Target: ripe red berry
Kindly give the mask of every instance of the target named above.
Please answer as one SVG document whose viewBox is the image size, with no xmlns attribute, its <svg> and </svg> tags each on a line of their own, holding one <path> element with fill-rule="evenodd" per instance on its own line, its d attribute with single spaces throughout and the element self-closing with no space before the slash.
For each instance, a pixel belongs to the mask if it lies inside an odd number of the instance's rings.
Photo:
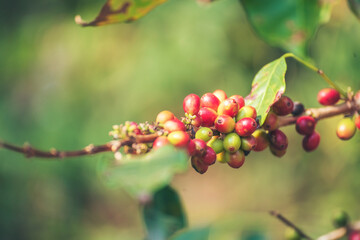
<svg viewBox="0 0 360 240">
<path fill-rule="evenodd" d="M 262 127 L 266 130 L 271 131 L 273 131 L 279 127 L 278 117 L 275 113 L 271 112 L 269 112 Z"/>
<path fill-rule="evenodd" d="M 241 108 L 238 113 L 236 117 L 236 121 L 238 121 L 243 118 L 249 117 L 250 118 L 256 119 L 257 115 L 256 110 L 254 107 L 250 106 L 245 106 Z"/>
<path fill-rule="evenodd" d="M 333 105 L 337 103 L 338 102 L 340 98 L 340 94 L 337 90 L 330 88 L 327 88 L 320 90 L 317 96 L 318 102 L 323 105 L 327 106 L 329 105 Z"/>
<path fill-rule="evenodd" d="M 234 95 L 230 97 L 230 98 L 235 100 L 238 104 L 239 105 L 239 109 L 240 109 L 245 106 L 245 102 L 243 97 L 239 95 Z"/>
<path fill-rule="evenodd" d="M 245 151 L 251 151 L 255 149 L 257 144 L 257 141 L 255 137 L 251 135 L 251 136 L 246 137 L 242 137 L 241 140 L 241 149 Z"/>
<path fill-rule="evenodd" d="M 174 119 L 175 117 L 173 113 L 169 111 L 165 110 L 163 111 L 162 111 L 157 115 L 156 119 L 156 123 L 159 124 L 164 124 L 166 121 Z"/>
<path fill-rule="evenodd" d="M 195 155 L 199 156 L 203 156 L 205 154 L 206 148 L 207 147 L 206 142 L 200 139 L 193 139 L 192 141 L 194 142 L 195 146 Z"/>
<path fill-rule="evenodd" d="M 225 160 L 228 164 L 230 167 L 235 168 L 239 168 L 244 164 L 245 160 L 245 155 L 243 151 L 241 150 L 239 150 L 233 153 L 230 153 L 226 152 L 225 155 Z"/>
<path fill-rule="evenodd" d="M 217 111 L 218 107 L 220 103 L 220 101 L 214 94 L 210 93 L 206 93 L 201 97 L 200 106 L 202 108 L 206 107 L 209 108 L 214 109 L 212 110 Z"/>
<path fill-rule="evenodd" d="M 189 155 L 190 156 L 194 156 L 196 153 L 196 146 L 194 141 L 192 140 L 190 140 L 187 146 L 187 152 Z"/>
<path fill-rule="evenodd" d="M 160 137 L 157 137 L 153 143 L 153 149 L 157 149 L 170 143 L 169 142 L 169 141 L 167 137 L 163 136 L 158 136 Z"/>
<path fill-rule="evenodd" d="M 347 140 L 351 139 L 354 135 L 356 131 L 356 127 L 354 121 L 353 122 L 351 118 L 346 117 L 339 121 L 336 133 L 339 138 L 343 140 Z"/>
<path fill-rule="evenodd" d="M 198 95 L 194 94 L 188 94 L 184 99 L 183 104 L 183 108 L 185 112 L 192 115 L 196 115 L 199 112 L 200 108 L 200 98 Z"/>
<path fill-rule="evenodd" d="M 217 117 L 215 121 L 215 127 L 219 132 L 224 133 L 229 133 L 233 131 L 235 127 L 235 122 L 233 118 L 227 115 L 221 115 Z"/>
<path fill-rule="evenodd" d="M 304 135 L 309 135 L 313 133 L 315 129 L 316 123 L 315 119 L 313 117 L 309 116 L 302 116 L 298 118 L 296 122 L 296 130 L 299 134 Z"/>
<path fill-rule="evenodd" d="M 255 138 L 257 143 L 255 148 L 254 151 L 258 152 L 262 151 L 268 147 L 269 143 L 268 137 L 265 131 L 261 129 L 258 129 L 252 134 Z"/>
<path fill-rule="evenodd" d="M 242 137 L 250 136 L 256 129 L 257 128 L 257 124 L 255 120 L 255 119 L 247 117 L 245 118 L 243 118 L 238 121 L 235 126 L 235 130 L 238 135 Z"/>
<path fill-rule="evenodd" d="M 211 127 L 213 126 L 215 121 L 217 117 L 217 115 L 216 111 L 210 108 L 208 108 L 204 107 L 199 110 L 199 113 L 198 113 L 201 119 L 201 125 L 205 127 Z"/>
<path fill-rule="evenodd" d="M 174 146 L 179 147 L 186 147 L 188 144 L 190 140 L 190 137 L 186 132 L 182 131 L 173 131 L 175 132 L 171 132 L 168 136 L 168 139 Z"/>
<path fill-rule="evenodd" d="M 198 156 L 192 156 L 191 159 L 191 164 L 192 166 L 198 173 L 203 174 L 208 170 L 208 165 L 204 164 L 202 161 L 202 157 Z"/>
<path fill-rule="evenodd" d="M 288 97 L 286 96 L 282 96 L 278 101 L 273 104 L 272 108 L 273 112 L 280 116 L 284 116 L 290 114 L 293 110 L 294 105 L 292 100 Z"/>
<path fill-rule="evenodd" d="M 215 163 L 216 161 L 216 155 L 215 151 L 211 148 L 212 147 L 206 146 L 205 153 L 203 157 L 202 158 L 203 163 L 207 165 L 211 165 Z"/>
<path fill-rule="evenodd" d="M 213 92 L 213 93 L 220 101 L 221 102 L 225 100 L 226 98 L 227 100 L 227 96 L 225 92 L 226 91 L 220 90 L 222 89 L 218 89 Z"/>
<path fill-rule="evenodd" d="M 360 129 L 360 115 L 359 115 L 355 117 L 355 121 L 354 121 L 357 128 Z"/>
<path fill-rule="evenodd" d="M 273 145 L 270 145 L 270 150 L 273 155 L 280 158 L 286 154 L 287 149 L 280 150 L 275 148 Z"/>
<path fill-rule="evenodd" d="M 165 122 L 164 126 L 164 130 L 169 131 L 167 132 L 182 131 L 186 131 L 186 128 L 184 123 L 177 119 L 171 119 L 173 120 L 169 120 Z"/>
<path fill-rule="evenodd" d="M 219 115 L 223 115 L 223 114 L 227 115 L 231 117 L 235 117 L 237 114 L 239 110 L 239 106 L 236 101 L 237 100 L 229 98 L 221 102 L 218 108 L 218 113 Z"/>
<path fill-rule="evenodd" d="M 288 143 L 288 141 L 287 136 L 280 130 L 278 129 L 269 133 L 269 140 L 271 144 L 271 146 L 279 150 L 283 150 L 287 149 Z"/>
<path fill-rule="evenodd" d="M 318 146 L 320 142 L 320 135 L 315 130 L 313 133 L 304 137 L 302 144 L 304 150 L 308 152 L 315 150 Z"/>
<path fill-rule="evenodd" d="M 349 240 L 360 240 L 360 232 L 358 231 L 354 231 L 350 232 L 350 233 L 348 237 Z"/>
</svg>

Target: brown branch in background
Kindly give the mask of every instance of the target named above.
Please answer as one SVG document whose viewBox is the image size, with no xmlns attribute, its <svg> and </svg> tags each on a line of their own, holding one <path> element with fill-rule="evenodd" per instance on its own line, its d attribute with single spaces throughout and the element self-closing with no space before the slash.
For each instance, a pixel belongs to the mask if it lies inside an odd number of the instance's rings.
<svg viewBox="0 0 360 240">
<path fill-rule="evenodd" d="M 269 214 L 275 217 L 283 223 L 289 227 L 293 228 L 301 237 L 309 240 L 313 240 L 314 239 L 310 237 L 306 234 L 298 227 L 296 225 L 286 218 L 281 214 L 276 211 L 270 211 Z"/>
</svg>

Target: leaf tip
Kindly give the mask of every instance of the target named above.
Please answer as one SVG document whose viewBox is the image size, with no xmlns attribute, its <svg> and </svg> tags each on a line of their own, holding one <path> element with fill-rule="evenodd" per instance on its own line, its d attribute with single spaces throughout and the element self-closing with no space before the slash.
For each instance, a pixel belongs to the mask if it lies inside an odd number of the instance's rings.
<svg viewBox="0 0 360 240">
<path fill-rule="evenodd" d="M 87 26 L 87 23 L 84 21 L 83 20 L 80 15 L 76 15 L 74 19 L 76 24 L 83 26 Z"/>
</svg>

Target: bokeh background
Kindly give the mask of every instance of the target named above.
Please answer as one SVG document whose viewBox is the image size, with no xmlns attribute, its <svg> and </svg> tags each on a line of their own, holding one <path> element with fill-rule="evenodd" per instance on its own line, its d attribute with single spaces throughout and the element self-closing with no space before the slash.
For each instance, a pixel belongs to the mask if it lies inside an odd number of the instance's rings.
<svg viewBox="0 0 360 240">
<path fill-rule="evenodd" d="M 0 0 L 0 138 L 12 143 L 21 144 L 27 141 L 39 148 L 78 149 L 90 143 L 100 144 L 110 140 L 108 133 L 112 125 L 129 120 L 141 122 L 154 120 L 159 111 L 166 109 L 182 115 L 182 99 L 189 93 L 201 94 L 220 88 L 231 94 L 247 95 L 250 90 L 252 78 L 263 65 L 280 56 L 283 52 L 266 44 L 254 34 L 240 5 L 237 0 L 224 0 L 202 8 L 193 0 L 171 1 L 159 7 L 137 22 L 94 28 L 81 28 L 74 23 L 74 16 L 79 13 L 86 19 L 92 19 L 105 1 L 94 0 L 10 1 Z M 222 239 L 245 239 L 248 233 L 261 232 L 269 239 L 282 239 L 285 227 L 267 214 L 268 210 L 277 209 L 315 237 L 331 230 L 330 217 L 333 209 L 341 208 L 347 210 L 353 219 L 360 219 L 360 133 L 348 142 L 342 142 L 334 135 L 338 117 L 320 122 L 317 127 L 323 138 L 318 151 L 306 154 L 301 147 L 301 138 L 291 126 L 284 129 L 289 138 L 288 154 L 279 160 L 267 152 L 250 154 L 243 168 L 235 170 L 223 165 L 214 166 L 203 176 L 191 170 L 175 178 L 173 186 L 179 191 L 186 209 L 190 226 L 213 224 L 224 231 Z M 107 188 L 100 179 L 98 168 L 100 162 L 113 157 L 111 153 L 61 161 L 27 159 L 19 154 L 0 149 L 0 239 L 85 239 L 90 240 L 143 239 L 144 232 L 136 201 L 121 190 Z M 314 60 L 331 78 L 344 87 L 360 88 L 360 25 L 342 0 L 334 9 L 330 22 L 319 29 L 311 44 L 310 54 Z M 286 94 L 310 107 L 318 107 L 316 92 L 327 85 L 316 74 L 289 59 Z"/>
</svg>

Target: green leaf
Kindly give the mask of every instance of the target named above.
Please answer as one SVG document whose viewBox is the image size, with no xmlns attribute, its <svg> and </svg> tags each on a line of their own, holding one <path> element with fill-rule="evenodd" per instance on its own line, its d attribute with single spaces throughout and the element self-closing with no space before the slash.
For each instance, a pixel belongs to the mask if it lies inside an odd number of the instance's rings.
<svg viewBox="0 0 360 240">
<path fill-rule="evenodd" d="M 122 164 L 114 167 L 114 166 L 106 170 L 104 175 L 106 183 L 111 187 L 122 187 L 133 196 L 137 197 L 145 195 L 150 195 L 160 189 L 169 184 L 176 173 L 186 172 L 188 165 L 188 155 L 182 150 L 176 149 L 173 145 L 168 145 L 139 157 L 128 157 L 122 160 Z"/>
<path fill-rule="evenodd" d="M 168 0 L 107 0 L 107 1 L 96 18 L 90 22 L 84 22 L 78 14 L 75 18 L 75 22 L 80 25 L 85 26 L 100 26 L 108 24 L 134 21 L 140 18 L 145 15 L 154 8 L 159 5 L 167 1 Z"/>
<path fill-rule="evenodd" d="M 360 0 L 348 0 L 348 4 L 351 10 L 355 16 L 359 19 L 360 19 Z"/>
<path fill-rule="evenodd" d="M 279 47 L 303 57 L 307 56 L 308 45 L 311 38 L 316 31 L 319 25 L 328 20 L 329 16 L 330 6 L 332 1 L 308 0 L 274 0 L 270 1 L 266 0 L 240 0 L 246 12 L 248 18 L 253 27 L 258 34 L 262 38 L 271 45 Z"/>
<path fill-rule="evenodd" d="M 284 56 L 265 65 L 256 75 L 252 83 L 252 89 L 250 94 L 246 98 L 246 104 L 252 106 L 256 109 L 258 118 L 260 116 L 260 124 L 261 126 L 264 122 L 272 104 L 279 99 L 284 92 L 286 87 L 285 80 L 285 75 L 287 67 L 286 61 Z"/>
<path fill-rule="evenodd" d="M 200 228 L 188 229 L 188 230 L 177 233 L 174 237 L 171 238 L 171 240 L 207 240 L 209 239 L 210 231 L 210 227 L 202 227 L 204 228 Z"/>
<path fill-rule="evenodd" d="M 166 240 L 177 231 L 181 229 L 187 227 L 186 218 L 181 202 L 180 198 L 175 190 L 170 187 L 171 186 L 166 186 L 154 194 L 153 199 L 149 204 L 145 205 L 142 212 L 144 221 L 147 231 L 147 240 Z"/>
</svg>

